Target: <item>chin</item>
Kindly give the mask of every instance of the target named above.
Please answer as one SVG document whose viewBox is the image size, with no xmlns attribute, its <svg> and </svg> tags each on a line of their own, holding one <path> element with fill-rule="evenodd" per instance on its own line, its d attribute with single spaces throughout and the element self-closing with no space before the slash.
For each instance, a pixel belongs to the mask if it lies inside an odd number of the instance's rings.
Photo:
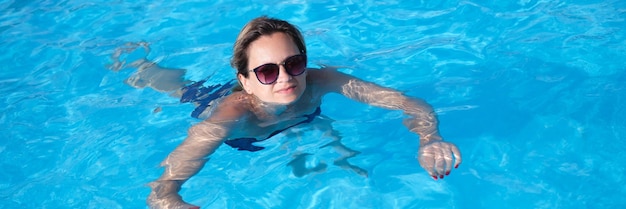
<svg viewBox="0 0 626 209">
<path fill-rule="evenodd" d="M 302 94 L 303 93 L 298 93 L 300 94 L 282 95 L 275 97 L 275 103 L 281 104 L 284 105 L 289 105 L 299 100 Z"/>
<path fill-rule="evenodd" d="M 279 99 L 274 103 L 284 105 L 289 105 L 296 102 L 299 99 L 296 97 L 292 97 L 294 98 L 285 98 Z"/>
<path fill-rule="evenodd" d="M 275 103 L 281 104 L 284 105 L 289 105 L 299 100 L 303 93 L 303 91 L 299 91 L 291 94 L 281 94 L 275 95 L 274 99 Z"/>
</svg>

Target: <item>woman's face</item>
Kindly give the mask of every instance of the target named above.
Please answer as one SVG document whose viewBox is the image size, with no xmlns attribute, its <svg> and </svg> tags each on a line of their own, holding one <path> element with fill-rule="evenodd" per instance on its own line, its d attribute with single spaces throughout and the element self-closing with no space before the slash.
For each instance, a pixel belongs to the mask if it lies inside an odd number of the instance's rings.
<svg viewBox="0 0 626 209">
<path fill-rule="evenodd" d="M 279 65 L 279 72 L 277 80 L 269 85 L 261 84 L 254 72 L 249 72 L 248 79 L 239 74 L 238 78 L 246 92 L 254 95 L 264 102 L 278 104 L 288 105 L 298 100 L 303 93 L 306 87 L 306 70 L 303 74 L 296 76 L 292 76 L 287 73 L 283 65 Z M 301 53 L 297 46 L 289 36 L 280 32 L 269 35 L 265 35 L 260 37 L 251 43 L 247 51 L 248 57 L 248 70 L 252 70 L 257 67 L 267 63 L 280 64 L 287 58 Z"/>
</svg>

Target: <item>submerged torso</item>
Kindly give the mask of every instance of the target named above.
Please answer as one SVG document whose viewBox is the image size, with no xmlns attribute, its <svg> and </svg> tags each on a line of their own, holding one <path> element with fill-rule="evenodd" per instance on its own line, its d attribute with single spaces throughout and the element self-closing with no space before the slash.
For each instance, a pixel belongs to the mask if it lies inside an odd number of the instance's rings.
<svg viewBox="0 0 626 209">
<path fill-rule="evenodd" d="M 296 102 L 287 106 L 283 106 L 275 107 L 270 105 L 254 102 L 249 102 L 249 114 L 238 126 L 237 124 L 238 130 L 231 132 L 227 140 L 246 137 L 247 138 L 255 138 L 259 140 L 262 140 L 267 138 L 275 132 L 300 123 L 308 119 L 308 117 L 313 115 L 321 105 L 321 95 L 317 95 L 308 88 Z M 251 95 L 246 95 L 249 97 L 254 97 Z M 248 98 L 251 100 L 254 98 Z"/>
</svg>

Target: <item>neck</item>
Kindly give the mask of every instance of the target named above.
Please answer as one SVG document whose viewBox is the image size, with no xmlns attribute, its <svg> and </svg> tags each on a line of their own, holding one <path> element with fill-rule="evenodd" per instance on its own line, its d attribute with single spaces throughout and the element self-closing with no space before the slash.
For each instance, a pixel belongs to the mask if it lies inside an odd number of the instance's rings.
<svg viewBox="0 0 626 209">
<path fill-rule="evenodd" d="M 276 103 L 264 102 L 260 100 L 257 98 L 258 101 L 260 105 L 259 105 L 268 115 L 272 115 L 276 116 L 281 114 L 291 106 L 291 104 L 282 104 Z"/>
<path fill-rule="evenodd" d="M 262 102 L 262 105 L 261 105 L 265 111 L 269 114 L 274 115 L 280 115 L 292 106 L 291 104 L 284 104 L 270 103 Z"/>
</svg>

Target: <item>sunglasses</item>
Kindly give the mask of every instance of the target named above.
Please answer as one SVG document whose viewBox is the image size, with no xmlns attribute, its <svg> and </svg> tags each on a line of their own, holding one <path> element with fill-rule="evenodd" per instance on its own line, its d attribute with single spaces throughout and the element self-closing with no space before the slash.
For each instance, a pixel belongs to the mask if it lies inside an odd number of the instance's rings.
<svg viewBox="0 0 626 209">
<path fill-rule="evenodd" d="M 290 76 L 297 76 L 302 74 L 306 71 L 307 58 L 305 54 L 300 54 L 292 56 L 287 58 L 282 62 L 278 64 L 272 63 L 267 63 L 257 67 L 250 71 L 255 73 L 257 78 L 261 84 L 268 85 L 273 83 L 277 81 L 280 69 L 279 69 L 281 64 Z"/>
</svg>

